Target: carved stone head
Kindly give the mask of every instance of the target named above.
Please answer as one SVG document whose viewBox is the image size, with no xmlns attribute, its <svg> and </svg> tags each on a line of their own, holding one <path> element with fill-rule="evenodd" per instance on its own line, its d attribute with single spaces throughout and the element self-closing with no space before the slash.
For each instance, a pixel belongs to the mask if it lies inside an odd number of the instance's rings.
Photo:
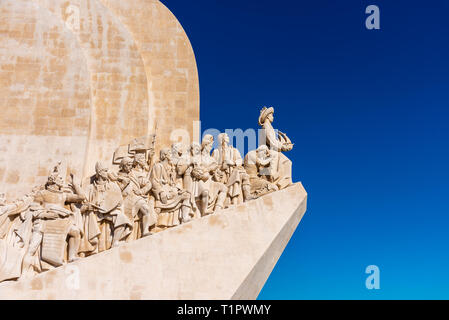
<svg viewBox="0 0 449 320">
<path fill-rule="evenodd" d="M 50 173 L 47 180 L 46 187 L 51 186 L 55 186 L 59 188 L 62 188 L 64 184 L 64 180 L 61 175 L 60 173 L 60 169 L 61 163 L 60 161 L 53 169 Z"/>
<path fill-rule="evenodd" d="M 269 157 L 270 155 L 269 148 L 265 145 L 261 145 L 257 150 L 257 158 L 260 159 L 265 159 Z"/>
<path fill-rule="evenodd" d="M 271 122 L 273 122 L 274 118 L 274 108 L 272 107 L 266 108 L 268 107 L 263 107 L 260 113 L 259 121 L 259 125 L 262 126 L 265 122 L 267 119 Z"/>
<path fill-rule="evenodd" d="M 96 176 L 99 177 L 100 177 L 106 180 L 108 179 L 108 168 L 101 162 L 97 162 L 95 166 Z"/>
<path fill-rule="evenodd" d="M 160 152 L 160 160 L 163 161 L 168 161 L 166 162 L 171 163 L 172 157 L 171 159 L 172 154 L 172 150 L 169 148 L 162 148 Z"/>
<path fill-rule="evenodd" d="M 190 149 L 191 153 L 192 156 L 199 155 L 201 154 L 201 150 L 202 148 L 200 144 L 196 142 L 193 142 L 191 145 Z"/>
<path fill-rule="evenodd" d="M 227 143 L 225 144 L 228 145 L 230 140 L 228 134 L 224 133 L 222 133 L 218 135 L 218 138 L 220 145 L 223 145 L 223 143 Z"/>
<path fill-rule="evenodd" d="M 214 139 L 212 135 L 208 134 L 206 134 L 203 138 L 202 145 L 202 149 L 210 153 L 213 147 Z"/>
<path fill-rule="evenodd" d="M 134 157 L 134 167 L 140 166 L 140 167 L 144 168 L 146 165 L 146 157 L 145 153 L 136 153 Z"/>
<path fill-rule="evenodd" d="M 133 165 L 133 161 L 130 157 L 126 157 L 122 159 L 120 164 L 120 168 L 123 172 L 128 173 L 132 170 Z"/>
<path fill-rule="evenodd" d="M 184 148 L 182 144 L 183 143 L 174 143 L 172 146 L 172 152 L 173 156 L 177 157 L 182 155 L 184 152 Z"/>
</svg>

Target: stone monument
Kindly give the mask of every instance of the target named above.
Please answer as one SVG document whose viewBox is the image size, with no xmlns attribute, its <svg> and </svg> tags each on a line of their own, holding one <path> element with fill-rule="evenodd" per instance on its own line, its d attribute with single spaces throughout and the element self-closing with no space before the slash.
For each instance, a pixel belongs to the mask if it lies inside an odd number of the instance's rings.
<svg viewBox="0 0 449 320">
<path fill-rule="evenodd" d="M 85 176 L 93 172 L 97 161 L 109 162 L 111 155 L 119 145 L 128 144 L 132 139 L 153 134 L 158 135 L 160 145 L 170 145 L 170 131 L 185 129 L 193 137 L 193 123 L 199 119 L 199 83 L 195 57 L 187 36 L 178 21 L 168 9 L 157 0 L 2 0 L 0 4 L 0 106 L 1 111 L 0 122 L 0 183 L 6 190 L 6 198 L 12 200 L 21 195 L 24 187 L 45 183 L 48 169 L 56 158 L 65 161 L 70 169 L 77 170 L 79 175 Z"/>
<path fill-rule="evenodd" d="M 263 107 L 258 118 L 266 138 L 265 142 L 244 157 L 233 147 L 225 133 L 219 134 L 219 148 L 213 149 L 214 137 L 206 134 L 200 143 L 195 126 L 199 109 L 198 80 L 195 59 L 187 37 L 176 19 L 158 0 L 121 1 L 117 0 L 4 0 L 0 5 L 0 15 L 4 23 L 0 40 L 0 97 L 4 112 L 0 119 L 0 139 L 4 155 L 0 163 L 0 299 L 255 299 L 260 291 L 306 210 L 307 194 L 301 184 L 292 182 L 292 162 L 282 153 L 293 149 L 293 144 L 286 134 L 273 129 L 274 108 Z M 191 143 L 176 142 L 176 134 L 183 130 L 189 136 Z"/>
</svg>

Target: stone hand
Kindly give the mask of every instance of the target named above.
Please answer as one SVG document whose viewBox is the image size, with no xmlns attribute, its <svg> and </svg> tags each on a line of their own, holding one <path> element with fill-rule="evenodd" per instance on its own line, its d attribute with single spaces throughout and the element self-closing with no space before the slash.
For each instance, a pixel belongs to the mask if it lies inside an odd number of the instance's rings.
<svg viewBox="0 0 449 320">
<path fill-rule="evenodd" d="M 160 197 L 161 197 L 161 201 L 164 205 L 165 204 L 168 202 L 168 197 L 166 193 L 167 192 L 161 192 Z"/>
<path fill-rule="evenodd" d="M 285 143 L 286 144 L 283 144 L 281 149 L 283 150 L 281 151 L 291 151 L 293 148 L 294 144 L 292 143 Z"/>
</svg>

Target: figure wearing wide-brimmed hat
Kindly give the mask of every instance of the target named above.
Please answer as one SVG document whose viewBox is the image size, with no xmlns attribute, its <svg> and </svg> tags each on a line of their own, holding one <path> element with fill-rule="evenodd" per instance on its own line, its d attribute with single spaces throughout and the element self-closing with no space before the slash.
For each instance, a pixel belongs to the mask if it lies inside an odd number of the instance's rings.
<svg viewBox="0 0 449 320">
<path fill-rule="evenodd" d="M 291 151 L 294 145 L 285 133 L 278 131 L 273 128 L 272 123 L 274 120 L 274 107 L 263 107 L 260 113 L 259 120 L 259 125 L 263 128 L 264 132 L 265 143 L 260 143 L 261 145 L 266 144 L 270 150 L 277 152 L 277 158 L 275 172 L 276 170 L 275 179 L 275 184 L 281 189 L 282 189 L 292 184 L 292 163 L 282 152 Z"/>
</svg>

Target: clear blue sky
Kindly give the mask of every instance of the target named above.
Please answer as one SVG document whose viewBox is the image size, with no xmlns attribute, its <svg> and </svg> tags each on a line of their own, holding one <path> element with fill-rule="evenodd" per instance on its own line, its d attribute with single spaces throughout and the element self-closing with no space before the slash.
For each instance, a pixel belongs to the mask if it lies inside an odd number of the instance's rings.
<svg viewBox="0 0 449 320">
<path fill-rule="evenodd" d="M 201 98 L 201 118 L 203 128 L 256 128 L 260 106 L 271 105 L 276 108 L 275 127 L 287 133 L 296 146 L 288 155 L 293 162 L 294 180 L 303 182 L 309 194 L 308 211 L 258 298 L 265 299 L 449 299 L 449 124 L 449 0 L 416 1 L 394 0 L 349 1 L 297 0 L 161 0 L 181 21 L 192 43 L 199 68 Z M 380 7 L 381 30 L 366 30 L 365 25 L 365 9 L 370 3 Z M 372 263 L 380 268 L 380 290 L 370 291 L 365 288 L 365 268 Z"/>
</svg>

